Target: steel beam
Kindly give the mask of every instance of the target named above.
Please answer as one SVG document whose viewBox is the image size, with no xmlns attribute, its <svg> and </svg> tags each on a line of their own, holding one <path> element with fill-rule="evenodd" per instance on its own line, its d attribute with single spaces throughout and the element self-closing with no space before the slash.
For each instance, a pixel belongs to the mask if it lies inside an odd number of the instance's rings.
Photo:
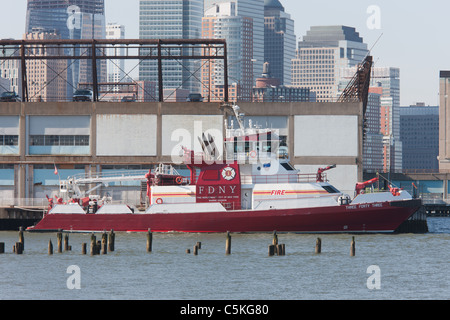
<svg viewBox="0 0 450 320">
<path fill-rule="evenodd" d="M 0 40 L 0 49 L 15 48 L 20 47 L 20 55 L 2 55 L 0 50 L 0 60 L 21 60 L 22 70 L 22 97 L 24 101 L 28 101 L 27 73 L 26 60 L 91 60 L 94 96 L 94 101 L 98 101 L 98 73 L 96 62 L 100 60 L 112 59 L 127 60 L 158 60 L 158 75 L 159 101 L 163 102 L 163 79 L 162 60 L 183 60 L 187 59 L 200 60 L 223 60 L 224 68 L 224 102 L 228 102 L 229 96 L 228 88 L 227 47 L 225 39 L 84 39 L 78 40 L 56 39 L 31 39 L 29 40 Z M 107 49 L 115 48 L 117 46 L 126 47 L 126 54 L 118 55 L 116 49 L 110 56 Z M 60 55 L 56 54 L 46 55 L 45 52 L 54 52 L 60 52 Z M 43 50 L 32 50 L 37 47 Z M 200 51 L 204 54 L 194 53 Z M 214 49 L 212 55 L 210 49 Z M 73 54 L 67 54 L 70 50 Z M 75 54 L 77 51 L 82 53 Z"/>
</svg>

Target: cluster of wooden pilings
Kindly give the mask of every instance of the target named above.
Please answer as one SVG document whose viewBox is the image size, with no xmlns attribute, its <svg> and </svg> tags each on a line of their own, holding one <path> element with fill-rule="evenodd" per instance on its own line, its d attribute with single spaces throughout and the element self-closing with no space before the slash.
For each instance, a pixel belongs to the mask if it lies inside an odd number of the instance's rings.
<svg viewBox="0 0 450 320">
<path fill-rule="evenodd" d="M 113 229 L 109 232 L 104 231 L 101 236 L 101 240 L 97 240 L 96 234 L 92 233 L 90 237 L 90 254 L 91 256 L 103 254 L 104 255 L 115 250 L 115 234 Z M 273 231 L 273 236 L 272 243 L 268 247 L 268 256 L 284 256 L 286 253 L 286 247 L 284 243 L 279 243 L 277 231 Z M 56 235 L 57 241 L 57 253 L 61 253 L 64 251 L 71 251 L 72 247 L 69 243 L 69 235 L 59 230 Z M 17 254 L 23 254 L 24 250 L 24 240 L 23 229 L 19 228 L 19 241 L 14 244 L 13 248 L 13 252 Z M 150 228 L 147 233 L 147 241 L 146 252 L 152 253 L 153 235 Z M 231 254 L 231 232 L 226 233 L 225 252 L 226 256 Z M 322 239 L 317 237 L 315 247 L 315 254 L 321 254 L 322 250 Z M 355 256 L 356 247 L 354 235 L 350 244 L 350 256 Z M 201 248 L 201 242 L 197 242 L 193 248 L 193 254 L 198 255 Z M 48 254 L 52 256 L 54 250 L 51 238 L 48 243 Z M 82 243 L 82 248 L 81 253 L 86 256 L 87 253 L 87 243 Z M 0 241 L 0 254 L 5 253 L 5 244 Z M 186 253 L 190 254 L 191 250 L 186 248 Z"/>
<path fill-rule="evenodd" d="M 274 231 L 273 236 L 272 244 L 268 246 L 268 255 L 271 256 L 277 255 L 280 256 L 284 256 L 286 253 L 286 249 L 285 244 L 279 244 L 278 241 L 278 236 L 276 231 Z M 315 250 L 315 254 L 321 254 L 322 250 L 322 242 L 321 238 L 317 238 L 316 241 Z M 352 240 L 350 246 L 350 256 L 355 256 L 356 252 L 356 245 L 355 238 L 353 235 Z"/>
<path fill-rule="evenodd" d="M 101 240 L 97 240 L 94 233 L 91 234 L 90 239 L 90 256 L 102 254 L 107 254 L 108 250 L 110 252 L 114 251 L 115 241 L 115 234 L 112 229 L 108 234 L 105 230 L 101 236 Z M 57 237 L 57 253 L 63 253 L 62 246 L 63 232 L 58 230 Z M 64 234 L 64 251 L 71 251 L 73 247 L 69 245 L 69 238 L 68 234 Z M 50 238 L 48 245 L 48 254 L 51 255 L 53 254 L 53 244 Z M 82 243 L 82 248 L 81 253 L 86 256 L 87 253 L 87 243 Z"/>
<path fill-rule="evenodd" d="M 274 231 L 273 236 L 272 244 L 268 246 L 268 254 L 269 256 L 273 256 L 276 255 L 281 256 L 285 255 L 285 244 L 279 244 L 278 241 L 278 236 L 276 231 Z"/>
<path fill-rule="evenodd" d="M 23 229 L 24 228 L 20 227 L 19 232 L 19 241 L 14 244 L 12 249 L 13 253 L 19 254 L 19 255 L 23 254 L 25 246 L 24 245 L 24 238 Z M 5 252 L 5 243 L 1 242 L 0 243 L 0 254 L 6 253 Z"/>
</svg>

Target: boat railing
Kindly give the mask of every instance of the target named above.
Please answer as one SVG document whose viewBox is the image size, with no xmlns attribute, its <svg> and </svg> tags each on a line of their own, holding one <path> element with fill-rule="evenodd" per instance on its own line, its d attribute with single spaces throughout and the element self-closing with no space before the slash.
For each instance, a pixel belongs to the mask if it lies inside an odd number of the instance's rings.
<svg viewBox="0 0 450 320">
<path fill-rule="evenodd" d="M 317 174 L 297 174 L 275 175 L 247 175 L 243 174 L 245 175 L 241 175 L 241 184 L 281 184 L 304 183 L 313 183 L 317 182 Z M 158 179 L 156 184 L 154 185 L 163 186 L 179 185 L 183 186 L 190 185 L 190 177 L 180 175 L 178 179 Z M 323 181 L 328 182 L 326 175 L 323 174 L 322 177 Z"/>
<path fill-rule="evenodd" d="M 77 174 L 69 178 L 74 180 L 80 183 L 91 183 L 102 182 L 110 180 L 110 181 L 131 180 L 145 180 L 145 176 L 150 170 L 124 170 L 122 171 L 104 172 L 87 174 L 83 173 Z"/>
<path fill-rule="evenodd" d="M 241 184 L 276 184 L 297 183 L 313 183 L 317 182 L 317 174 L 289 174 L 285 175 L 241 175 Z M 323 181 L 328 181 L 326 175 L 322 175 Z"/>
<path fill-rule="evenodd" d="M 263 202 L 270 202 L 274 204 L 289 201 L 299 201 L 311 199 L 324 198 L 334 198 L 339 196 L 339 194 L 317 194 L 315 195 L 304 195 L 300 197 L 291 197 L 293 196 L 274 198 L 266 198 L 249 200 L 248 203 L 243 202 L 223 201 L 216 201 L 219 203 L 228 211 L 241 210 L 246 210 L 256 206 Z M 195 205 L 196 202 L 172 201 L 164 201 L 165 202 L 156 203 L 151 204 L 157 206 L 160 205 Z"/>
<path fill-rule="evenodd" d="M 48 200 L 45 198 L 2 198 L 4 197 L 0 198 L 0 207 L 46 207 L 48 204 Z"/>
</svg>

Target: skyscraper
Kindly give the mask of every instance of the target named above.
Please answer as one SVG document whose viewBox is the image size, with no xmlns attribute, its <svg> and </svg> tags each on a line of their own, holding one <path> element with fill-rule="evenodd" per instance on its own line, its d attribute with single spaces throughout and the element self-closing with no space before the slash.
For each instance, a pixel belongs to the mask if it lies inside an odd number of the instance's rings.
<svg viewBox="0 0 450 320">
<path fill-rule="evenodd" d="M 346 26 L 313 26 L 298 44 L 297 57 L 292 61 L 293 73 L 293 85 L 309 88 L 316 93 L 317 101 L 333 101 L 337 95 L 339 82 L 342 76 L 342 72 L 344 68 L 352 67 L 362 62 L 368 53 L 367 45 L 359 35 L 354 28 Z"/>
<path fill-rule="evenodd" d="M 392 67 L 373 67 L 371 74 L 371 91 L 376 92 L 380 94 L 380 111 L 378 116 L 380 117 L 380 129 L 383 136 L 383 157 L 384 165 L 383 169 L 386 171 L 397 170 L 402 170 L 402 144 L 400 134 L 400 69 Z M 341 79 L 339 83 L 339 91 L 343 91 L 348 83 L 357 71 L 357 67 L 343 68 Z"/>
<path fill-rule="evenodd" d="M 139 35 L 140 39 L 201 39 L 201 28 L 203 13 L 203 0 L 140 0 L 139 23 Z M 200 93 L 200 65 L 199 61 L 189 60 L 162 60 L 164 88 L 182 89 L 186 89 L 193 93 Z M 140 65 L 139 74 L 140 80 L 147 80 L 158 83 L 158 66 L 156 60 L 144 60 Z M 182 49 L 171 49 L 174 55 L 176 50 L 184 50 Z"/>
<path fill-rule="evenodd" d="M 253 81 L 263 73 L 264 55 L 264 0 L 236 0 L 232 1 L 236 4 L 236 16 L 252 19 L 253 27 L 252 33 L 253 45 L 253 55 L 252 59 L 253 77 Z M 222 3 L 230 2 L 230 0 L 205 0 L 205 10 L 207 10 L 213 6 Z M 228 64 L 231 65 L 238 62 L 228 59 Z"/>
<path fill-rule="evenodd" d="M 105 39 L 105 15 L 104 0 L 28 0 L 25 33 L 30 33 L 37 28 L 47 32 L 51 32 L 59 35 L 61 39 Z M 67 87 L 68 98 L 70 99 L 73 92 L 77 87 L 79 83 L 92 83 L 92 65 L 90 60 L 77 60 L 69 63 L 67 79 Z M 107 79 L 102 78 L 106 73 L 106 65 L 104 61 L 99 61 L 97 66 L 99 81 L 103 82 Z M 68 55 L 74 54 L 74 52 L 67 52 Z M 81 52 L 75 52 L 77 56 Z"/>
<path fill-rule="evenodd" d="M 125 61 L 122 59 L 109 59 L 107 63 L 107 83 L 114 83 L 123 82 L 125 77 Z M 125 26 L 119 24 L 113 23 L 109 23 L 106 27 L 106 39 L 125 39 Z M 117 49 L 115 48 L 110 48 L 108 54 L 109 55 L 117 54 L 123 56 L 125 55 L 125 47 L 121 47 Z M 120 90 L 120 86 L 112 86 L 109 91 L 116 92 Z"/>
<path fill-rule="evenodd" d="M 230 100 L 251 101 L 251 97 L 253 85 L 253 19 L 236 15 L 236 2 L 224 2 L 211 7 L 205 11 L 205 16 L 203 19 L 202 38 L 207 38 L 226 39 L 227 43 L 228 62 L 228 72 L 230 88 L 229 93 Z M 202 64 L 202 95 L 209 101 L 221 101 L 224 97 L 224 68 L 221 62 L 211 61 L 204 61 Z"/>
<path fill-rule="evenodd" d="M 26 61 L 28 88 L 29 101 L 62 101 L 66 99 L 67 95 L 66 91 L 67 87 L 66 83 L 67 69 L 67 60 L 50 60 L 41 59 L 37 60 L 30 60 Z M 37 39 L 44 40 L 58 39 L 59 35 L 42 31 L 43 30 L 35 29 L 32 32 L 25 34 L 24 39 L 33 40 Z M 36 46 L 30 49 L 33 54 L 43 54 L 44 56 L 49 55 L 58 55 L 57 51 L 63 49 L 50 48 L 41 53 L 42 47 Z"/>
<path fill-rule="evenodd" d="M 278 0 L 264 0 L 264 18 L 265 22 L 264 41 L 264 62 L 268 62 L 271 67 L 271 73 L 272 77 L 278 79 L 282 85 L 290 85 L 292 81 L 292 71 L 291 60 L 295 58 L 296 42 L 296 37 L 294 31 L 294 20 L 292 20 L 290 15 L 286 13 L 284 8 Z"/>
<path fill-rule="evenodd" d="M 447 173 L 450 172 L 450 131 L 449 126 L 450 102 L 449 98 L 450 90 L 450 70 L 441 70 L 439 78 L 439 158 L 438 156 L 439 164 L 439 171 Z"/>
<path fill-rule="evenodd" d="M 425 106 L 425 103 L 419 103 L 406 107 L 400 107 L 400 132 L 403 149 L 402 159 L 403 163 L 402 170 L 429 170 L 435 172 L 439 172 L 439 164 L 438 160 L 439 150 L 439 106 Z"/>
</svg>

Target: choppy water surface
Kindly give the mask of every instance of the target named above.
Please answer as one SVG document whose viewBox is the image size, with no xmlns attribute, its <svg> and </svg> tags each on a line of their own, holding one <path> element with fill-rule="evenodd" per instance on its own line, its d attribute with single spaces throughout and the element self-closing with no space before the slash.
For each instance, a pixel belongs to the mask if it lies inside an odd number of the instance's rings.
<svg viewBox="0 0 450 320">
<path fill-rule="evenodd" d="M 56 233 L 45 234 L 25 233 L 25 250 L 23 255 L 12 254 L 12 246 L 18 239 L 18 232 L 0 232 L 0 242 L 5 242 L 5 254 L 0 254 L 0 299 L 56 299 L 61 300 L 95 299 L 244 300 L 361 299 L 450 299 L 450 274 L 448 270 L 450 258 L 450 218 L 428 218 L 430 232 L 426 234 L 372 235 L 355 235 L 356 245 L 356 257 L 349 256 L 352 235 L 323 235 L 279 234 L 279 243 L 286 244 L 286 255 L 268 257 L 268 246 L 272 240 L 272 234 L 232 234 L 231 255 L 225 255 L 225 234 L 153 234 L 153 253 L 146 253 L 146 235 L 135 233 L 116 233 L 115 252 L 105 255 L 93 256 L 81 254 L 82 242 L 90 243 L 90 234 L 70 234 L 68 238 L 73 251 L 57 254 L 56 249 Z M 67 280 L 76 273 L 67 272 L 70 266 L 78 266 L 80 289 L 68 289 Z M 197 256 L 185 253 L 187 248 L 192 250 L 198 240 L 203 245 Z M 314 249 L 317 237 L 322 238 L 322 253 L 316 256 Z M 56 253 L 47 255 L 47 244 L 51 237 Z M 369 280 L 377 274 L 368 271 L 369 266 L 376 266 L 379 271 L 377 280 Z M 368 289 L 368 278 L 370 283 L 380 283 L 380 288 Z"/>
</svg>

